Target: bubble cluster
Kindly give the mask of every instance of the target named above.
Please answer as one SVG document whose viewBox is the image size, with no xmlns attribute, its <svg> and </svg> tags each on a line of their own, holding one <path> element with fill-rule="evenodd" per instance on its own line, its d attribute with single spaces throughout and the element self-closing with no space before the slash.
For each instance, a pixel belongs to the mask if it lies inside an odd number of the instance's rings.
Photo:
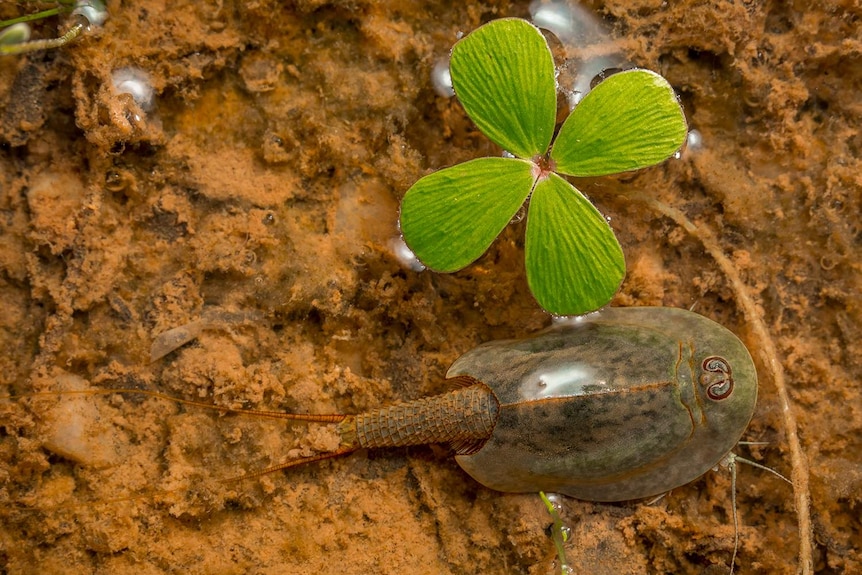
<svg viewBox="0 0 862 575">
<path fill-rule="evenodd" d="M 559 39 L 562 44 L 568 47 L 587 51 L 590 47 L 609 42 L 611 38 L 600 21 L 587 9 L 574 2 L 558 1 L 546 2 L 539 0 L 534 0 L 529 7 L 532 21 L 537 26 L 549 31 Z M 558 77 L 559 88 L 565 96 L 570 110 L 574 108 L 590 90 L 594 78 L 599 77 L 605 70 L 620 67 L 627 67 L 622 57 L 611 53 L 586 58 L 579 62 L 567 62 L 563 64 Z"/>
</svg>

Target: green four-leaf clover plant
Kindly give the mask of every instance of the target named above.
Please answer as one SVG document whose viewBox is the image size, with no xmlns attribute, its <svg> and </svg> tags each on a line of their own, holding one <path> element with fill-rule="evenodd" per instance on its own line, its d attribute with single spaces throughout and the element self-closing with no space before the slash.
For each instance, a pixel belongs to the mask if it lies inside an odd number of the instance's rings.
<svg viewBox="0 0 862 575">
<path fill-rule="evenodd" d="M 608 223 L 587 198 L 559 174 L 584 177 L 608 175 L 642 168 L 665 161 L 681 147 L 687 135 L 686 120 L 672 88 L 664 78 L 647 70 L 635 69 L 617 73 L 602 81 L 577 104 L 554 137 L 557 103 L 554 61 L 547 43 L 538 29 L 522 19 L 497 19 L 473 31 L 454 46 L 449 65 L 454 90 L 468 115 L 488 138 L 515 157 L 479 158 L 431 173 L 418 181 L 404 194 L 399 221 L 405 242 L 428 269 L 451 273 L 467 266 L 483 254 L 528 198 L 525 250 L 527 280 L 534 297 L 543 308 L 556 315 L 584 314 L 606 305 L 615 294 L 626 272 L 622 250 Z"/>
</svg>

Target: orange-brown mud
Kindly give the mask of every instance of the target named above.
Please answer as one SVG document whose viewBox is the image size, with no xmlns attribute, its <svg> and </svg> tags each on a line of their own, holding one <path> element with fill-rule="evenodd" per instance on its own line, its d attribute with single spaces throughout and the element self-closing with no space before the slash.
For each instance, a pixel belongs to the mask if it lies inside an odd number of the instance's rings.
<svg viewBox="0 0 862 575">
<path fill-rule="evenodd" d="M 5 394 L 134 386 L 221 405 L 315 413 L 350 412 L 445 390 L 443 375 L 451 360 L 482 341 L 534 332 L 550 321 L 529 296 L 523 272 L 523 224 L 511 226 L 477 264 L 451 276 L 409 270 L 392 253 L 399 200 L 411 183 L 430 170 L 498 151 L 472 125 L 457 102 L 434 94 L 428 74 L 457 38 L 490 18 L 528 15 L 527 3 L 417 2 L 330 1 L 111 1 L 106 26 L 68 48 L 0 59 L 0 347 L 0 380 Z M 858 573 L 862 568 L 862 398 L 860 276 L 862 9 L 854 2 L 618 1 L 585 4 L 612 32 L 605 50 L 619 50 L 630 63 L 662 72 L 679 91 L 689 122 L 703 139 L 677 159 L 634 176 L 578 183 L 610 218 L 626 253 L 629 274 L 614 304 L 692 307 L 754 343 L 728 282 L 697 240 L 624 193 L 656 196 L 716 233 L 759 305 L 786 369 L 804 451 L 810 462 L 816 573 Z M 331 432 L 186 407 L 139 395 L 51 395 L 0 403 L 0 573 L 343 573 L 554 573 L 555 557 L 545 510 L 537 495 L 505 495 L 483 488 L 459 469 L 446 448 L 436 446 L 368 452 L 231 484 L 217 481 L 331 447 Z M 653 503 L 601 504 L 566 499 L 562 515 L 573 530 L 567 553 L 577 573 L 727 573 L 733 545 L 729 472 L 719 469 Z M 741 530 L 738 573 L 795 573 L 799 546 L 792 488 L 764 471 L 741 467 L 738 484 Z M 773 382 L 762 376 L 758 409 L 744 439 L 769 443 L 737 451 L 789 475 L 790 461 Z M 111 71 L 132 66 L 149 72 L 156 96 L 149 112 L 112 90 Z M 156 335 L 190 323 L 199 337 L 153 363 L 148 358 Z M 0 19 L 35 11 L 34 4 L 4 2 Z M 59 18 L 33 24 L 37 36 L 56 34 Z"/>
</svg>

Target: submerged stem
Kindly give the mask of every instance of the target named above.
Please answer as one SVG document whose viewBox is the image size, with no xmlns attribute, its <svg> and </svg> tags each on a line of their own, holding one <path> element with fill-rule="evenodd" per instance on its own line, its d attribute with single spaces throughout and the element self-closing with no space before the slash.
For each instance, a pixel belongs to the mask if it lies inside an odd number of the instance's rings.
<svg viewBox="0 0 862 575">
<path fill-rule="evenodd" d="M 571 570 L 565 552 L 564 544 L 568 538 L 566 528 L 558 511 L 555 505 L 545 493 L 540 490 L 539 495 L 552 519 L 554 524 L 551 526 L 552 536 L 559 561 L 560 561 L 560 570 L 562 575 L 567 575 Z"/>
<path fill-rule="evenodd" d="M 66 33 L 56 38 L 36 40 L 15 44 L 4 44 L 0 45 L 0 55 L 6 55 L 21 54 L 34 51 L 61 47 L 73 41 L 86 29 L 87 25 L 86 20 L 81 19 L 81 21 L 76 22 Z"/>
</svg>

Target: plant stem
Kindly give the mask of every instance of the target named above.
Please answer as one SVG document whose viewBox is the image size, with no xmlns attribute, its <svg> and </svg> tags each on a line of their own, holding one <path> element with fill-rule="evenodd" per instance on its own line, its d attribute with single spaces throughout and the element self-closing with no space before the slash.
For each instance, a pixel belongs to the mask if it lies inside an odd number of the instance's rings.
<svg viewBox="0 0 862 575">
<path fill-rule="evenodd" d="M 546 507 L 553 520 L 552 531 L 552 536 L 560 564 L 560 570 L 562 575 L 566 575 L 572 572 L 568 563 L 565 552 L 564 543 L 568 539 L 562 519 L 553 502 L 552 503 L 545 493 L 540 491 L 539 495 Z"/>
<path fill-rule="evenodd" d="M 57 0 L 58 7 L 45 10 L 35 13 L 4 21 L 0 21 L 0 28 L 9 26 L 23 22 L 28 22 L 46 18 L 71 11 L 74 8 L 75 4 L 74 0 Z"/>
<path fill-rule="evenodd" d="M 37 20 L 57 15 L 64 12 L 68 11 L 67 9 L 59 7 L 50 9 L 40 12 L 3 21 L 0 21 L 0 27 L 5 27 L 24 22 L 28 22 Z"/>
</svg>

